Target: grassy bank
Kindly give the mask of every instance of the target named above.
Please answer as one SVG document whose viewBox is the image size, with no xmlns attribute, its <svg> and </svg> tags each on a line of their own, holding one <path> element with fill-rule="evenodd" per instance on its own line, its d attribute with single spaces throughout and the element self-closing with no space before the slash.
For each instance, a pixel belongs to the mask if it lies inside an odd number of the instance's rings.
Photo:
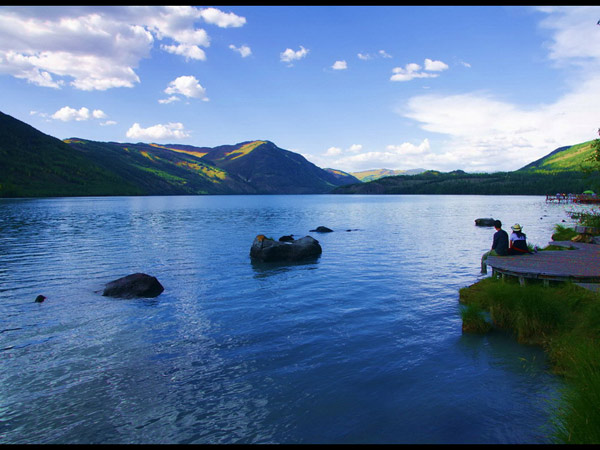
<svg viewBox="0 0 600 450">
<path fill-rule="evenodd" d="M 565 382 L 561 405 L 556 411 L 554 435 L 550 438 L 557 443 L 600 443 L 600 294 L 567 283 L 549 288 L 532 284 L 522 287 L 518 283 L 491 278 L 486 278 L 471 286 L 461 289 L 459 300 L 462 304 L 463 329 L 476 328 L 483 317 L 483 311 L 487 311 L 494 325 L 499 328 L 512 331 L 519 343 L 541 345 L 547 353 L 554 372 L 564 378 Z"/>
</svg>

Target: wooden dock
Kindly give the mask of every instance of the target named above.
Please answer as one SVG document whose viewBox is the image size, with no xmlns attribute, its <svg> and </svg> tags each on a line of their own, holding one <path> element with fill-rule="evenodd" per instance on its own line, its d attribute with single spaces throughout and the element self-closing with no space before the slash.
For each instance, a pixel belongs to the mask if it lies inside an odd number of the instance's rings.
<svg viewBox="0 0 600 450">
<path fill-rule="evenodd" d="M 525 284 L 526 279 L 542 280 L 544 285 L 548 286 L 551 281 L 571 281 L 589 289 L 595 289 L 600 282 L 600 245 L 567 241 L 565 242 L 550 242 L 554 245 L 571 246 L 574 250 L 554 250 L 540 251 L 536 253 L 516 256 L 489 256 L 486 264 L 492 268 L 492 276 L 510 276 L 517 277 L 521 285 Z"/>
</svg>

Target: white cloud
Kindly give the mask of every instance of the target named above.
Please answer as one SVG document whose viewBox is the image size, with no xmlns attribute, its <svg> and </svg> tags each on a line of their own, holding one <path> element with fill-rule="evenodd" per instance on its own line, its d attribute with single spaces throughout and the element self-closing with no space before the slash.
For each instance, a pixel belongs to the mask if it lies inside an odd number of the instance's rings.
<svg viewBox="0 0 600 450">
<path fill-rule="evenodd" d="M 289 48 L 287 48 L 284 52 L 280 53 L 280 61 L 288 63 L 290 66 L 293 61 L 302 59 L 306 57 L 309 52 L 310 51 L 302 46 L 300 46 L 300 50 L 296 51 Z"/>
<path fill-rule="evenodd" d="M 393 68 L 393 74 L 390 78 L 391 81 L 409 81 L 418 78 L 435 78 L 439 76 L 439 74 L 430 72 L 439 72 L 447 69 L 449 66 L 441 61 L 434 61 L 430 59 L 425 59 L 425 71 L 420 70 L 423 68 L 417 63 L 408 63 L 404 68 L 400 67 Z"/>
<path fill-rule="evenodd" d="M 201 49 L 196 45 L 182 44 L 177 45 L 161 45 L 161 49 L 169 53 L 178 55 L 183 56 L 188 60 L 192 59 L 206 61 L 206 55 L 205 51 Z"/>
<path fill-rule="evenodd" d="M 325 154 L 327 156 L 336 156 L 342 154 L 343 150 L 341 148 L 337 147 L 331 147 L 329 148 L 328 148 Z"/>
<path fill-rule="evenodd" d="M 246 22 L 246 18 L 238 16 L 233 13 L 225 13 L 215 8 L 207 8 L 200 12 L 201 17 L 208 23 L 216 25 L 223 28 L 234 27 L 242 27 Z"/>
<path fill-rule="evenodd" d="M 252 54 L 251 48 L 247 45 L 243 45 L 239 48 L 232 44 L 228 47 L 232 50 L 238 53 L 243 57 L 241 58 L 246 58 Z"/>
<path fill-rule="evenodd" d="M 89 119 L 89 109 L 84 107 L 80 108 L 79 110 L 66 106 L 58 110 L 50 117 L 57 120 L 66 121 L 70 121 L 74 120 L 78 121 L 87 120 Z"/>
<path fill-rule="evenodd" d="M 332 65 L 332 69 L 337 70 L 346 70 L 347 68 L 347 64 L 345 60 L 340 60 L 342 61 L 337 61 Z"/>
<path fill-rule="evenodd" d="M 597 64 L 600 60 L 600 28 L 597 24 L 600 14 L 600 6 L 558 6 L 554 7 L 539 7 L 538 10 L 548 15 L 541 23 L 541 27 L 553 31 L 552 41 L 549 45 L 549 58 L 561 66 L 575 65 L 580 66 L 591 63 Z"/>
<path fill-rule="evenodd" d="M 166 52 L 182 56 L 189 60 L 206 60 L 206 54 L 202 47 L 210 47 L 210 39 L 206 31 L 196 26 L 199 20 L 222 27 L 238 27 L 244 25 L 245 18 L 213 8 L 201 9 L 190 6 L 74 6 L 64 7 L 8 6 L 0 9 L 0 72 L 23 79 L 35 85 L 59 89 L 68 84 L 79 90 L 104 90 L 117 87 L 132 87 L 141 81 L 135 72 L 142 59 L 150 57 L 151 50 L 157 41 L 163 41 L 159 47 Z"/>
<path fill-rule="evenodd" d="M 384 50 L 379 50 L 375 55 L 367 53 L 359 53 L 358 52 L 357 57 L 362 60 L 370 60 L 378 57 L 387 59 L 392 58 L 392 55 L 391 55 Z"/>
<path fill-rule="evenodd" d="M 198 98 L 204 101 L 210 101 L 206 95 L 206 91 L 194 76 L 181 76 L 170 82 L 168 86 L 164 91 L 166 94 L 177 95 L 182 95 L 191 98 Z M 164 101 L 161 103 L 168 103 L 173 101 L 172 97 Z"/>
<path fill-rule="evenodd" d="M 159 98 L 158 103 L 163 104 L 167 104 L 181 100 L 181 98 L 176 96 L 171 96 L 165 99 L 160 99 Z"/>
<path fill-rule="evenodd" d="M 97 109 L 90 113 L 89 109 L 85 107 L 80 108 L 79 110 L 69 107 L 70 106 L 65 106 L 54 113 L 50 116 L 52 119 L 59 120 L 66 122 L 75 120 L 76 121 L 84 121 L 92 119 L 103 119 L 107 118 L 106 114 L 101 110 Z M 45 114 L 41 114 L 39 115 L 45 116 Z"/>
<path fill-rule="evenodd" d="M 430 59 L 426 58 L 425 61 L 424 66 L 425 64 L 425 70 L 430 71 L 442 71 L 448 69 L 448 65 L 444 63 L 441 61 L 434 61 Z"/>
<path fill-rule="evenodd" d="M 415 144 L 406 142 L 401 144 L 393 145 L 388 145 L 385 149 L 379 150 L 363 151 L 364 146 L 360 144 L 354 144 L 345 149 L 338 147 L 331 147 L 322 155 L 303 155 L 310 161 L 321 167 L 329 167 L 351 172 L 380 168 L 397 169 L 408 169 L 423 168 L 424 164 L 427 164 L 427 155 L 431 152 L 430 144 L 428 139 L 424 139 L 421 143 Z"/>
<path fill-rule="evenodd" d="M 189 133 L 184 128 L 183 124 L 177 123 L 158 124 L 147 128 L 142 128 L 138 123 L 134 123 L 126 134 L 127 138 L 146 140 L 153 140 L 157 141 L 167 139 L 183 139 L 189 137 Z"/>
</svg>

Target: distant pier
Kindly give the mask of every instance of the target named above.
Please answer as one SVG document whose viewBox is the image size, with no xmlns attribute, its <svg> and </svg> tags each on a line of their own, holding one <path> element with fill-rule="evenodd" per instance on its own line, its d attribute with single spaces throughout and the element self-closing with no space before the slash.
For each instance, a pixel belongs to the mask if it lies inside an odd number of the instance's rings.
<svg viewBox="0 0 600 450">
<path fill-rule="evenodd" d="M 558 193 L 553 195 L 546 195 L 546 202 L 569 203 L 594 204 L 600 203 L 600 197 L 596 194 L 562 194 Z"/>
</svg>

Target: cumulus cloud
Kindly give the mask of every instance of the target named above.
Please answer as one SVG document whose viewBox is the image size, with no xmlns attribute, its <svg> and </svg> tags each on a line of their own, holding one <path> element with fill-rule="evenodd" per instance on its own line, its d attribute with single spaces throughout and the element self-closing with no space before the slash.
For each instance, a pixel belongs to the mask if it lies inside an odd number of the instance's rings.
<svg viewBox="0 0 600 450">
<path fill-rule="evenodd" d="M 431 149 L 429 139 L 425 139 L 417 144 L 406 142 L 399 144 L 392 144 L 385 147 L 385 149 L 364 151 L 364 146 L 360 144 L 354 144 L 344 149 L 340 147 L 329 147 L 323 155 L 303 155 L 309 160 L 321 167 L 328 167 L 335 168 L 349 172 L 353 172 L 378 168 L 401 169 L 407 169 L 422 168 L 427 162 L 427 156 Z"/>
<path fill-rule="evenodd" d="M 425 70 L 430 71 L 442 71 L 448 69 L 449 66 L 441 61 L 434 61 L 430 59 L 426 58 L 425 61 L 424 65 Z"/>
<path fill-rule="evenodd" d="M 50 117 L 53 119 L 62 121 L 66 122 L 71 121 L 84 121 L 92 119 L 103 119 L 107 118 L 106 114 L 102 110 L 96 109 L 90 112 L 89 108 L 83 107 L 78 110 L 70 107 L 66 106 L 53 113 Z"/>
<path fill-rule="evenodd" d="M 194 76 L 180 76 L 169 83 L 168 87 L 164 91 L 165 93 L 172 95 L 169 99 L 164 100 L 160 103 L 169 103 L 175 100 L 173 96 L 179 95 L 190 98 L 197 98 L 203 101 L 210 101 L 206 95 L 206 91 Z"/>
<path fill-rule="evenodd" d="M 205 8 L 200 13 L 201 16 L 207 23 L 216 25 L 223 28 L 234 27 L 242 27 L 246 22 L 246 18 L 238 16 L 233 13 L 225 13 L 215 8 Z"/>
<path fill-rule="evenodd" d="M 150 57 L 150 53 L 157 41 L 163 41 L 159 47 L 164 51 L 194 60 L 206 60 L 206 52 L 202 49 L 210 46 L 210 38 L 205 30 L 195 25 L 199 21 L 225 28 L 243 26 L 247 20 L 232 13 L 225 13 L 215 8 L 200 9 L 192 6 L 76 6 L 62 7 L 8 6 L 0 9 L 0 72 L 23 79 L 35 85 L 59 89 L 68 84 L 79 90 L 104 90 L 119 87 L 132 87 L 141 81 L 135 71 L 142 59 Z"/>
<path fill-rule="evenodd" d="M 228 47 L 232 50 L 238 53 L 243 57 L 241 58 L 246 58 L 252 54 L 251 48 L 250 47 L 246 45 L 242 45 L 241 47 L 236 47 L 236 46 L 232 44 Z"/>
<path fill-rule="evenodd" d="M 347 64 L 345 60 L 339 60 L 341 61 L 337 61 L 332 65 L 332 69 L 337 70 L 346 70 L 347 68 Z"/>
<path fill-rule="evenodd" d="M 287 48 L 284 52 L 280 53 L 280 61 L 292 65 L 292 62 L 305 58 L 310 51 L 302 46 L 301 45 L 299 50 L 295 51 L 289 48 Z"/>
<path fill-rule="evenodd" d="M 161 49 L 169 53 L 182 56 L 186 58 L 186 60 L 194 59 L 203 61 L 206 60 L 206 55 L 205 51 L 200 48 L 196 45 L 182 44 L 177 45 L 161 45 Z"/>
<path fill-rule="evenodd" d="M 393 74 L 390 79 L 392 81 L 409 81 L 418 78 L 435 78 L 439 76 L 439 74 L 430 72 L 439 72 L 448 69 L 448 65 L 440 61 L 434 61 L 430 59 L 425 59 L 424 65 L 425 63 L 424 71 L 420 70 L 423 68 L 419 64 L 415 63 L 408 63 L 404 68 L 400 67 L 397 67 L 392 70 Z"/>
<path fill-rule="evenodd" d="M 142 128 L 139 123 L 134 123 L 127 132 L 126 135 L 128 138 L 135 139 L 159 141 L 166 139 L 183 139 L 189 137 L 189 133 L 184 128 L 183 124 L 179 123 L 158 124 L 147 128 Z"/>
</svg>

